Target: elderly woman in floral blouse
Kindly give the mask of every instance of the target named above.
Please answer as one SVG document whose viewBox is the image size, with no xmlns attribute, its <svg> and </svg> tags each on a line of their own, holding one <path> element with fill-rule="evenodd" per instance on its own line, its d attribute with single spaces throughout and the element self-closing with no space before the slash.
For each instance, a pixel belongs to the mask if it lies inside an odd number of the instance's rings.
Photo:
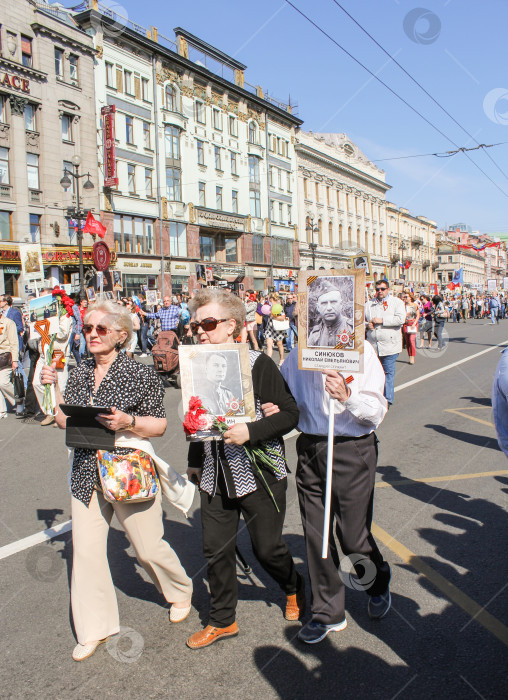
<svg viewBox="0 0 508 700">
<path fill-rule="evenodd" d="M 161 492 L 152 500 L 137 503 L 125 501 L 112 503 L 106 500 L 98 483 L 97 450 L 76 448 L 74 452 L 71 472 L 73 561 L 71 588 L 72 614 L 78 642 L 72 656 L 75 661 L 81 661 L 92 655 L 100 644 L 119 631 L 119 618 L 116 597 L 107 558 L 107 540 L 109 527 L 114 513 L 124 528 L 135 550 L 139 562 L 145 569 L 158 589 L 171 605 L 170 620 L 177 623 L 186 618 L 190 611 L 192 584 L 175 553 L 163 537 Z M 128 345 L 132 335 L 132 321 L 128 310 L 112 302 L 106 301 L 91 305 L 83 320 L 83 329 L 92 358 L 85 360 L 70 374 L 65 392 L 66 403 L 84 406 L 94 405 L 111 408 L 112 412 L 97 419 L 104 426 L 118 433 L 127 432 L 142 439 L 164 435 L 167 425 L 163 403 L 164 389 L 153 368 L 138 363 L 120 351 Z M 54 366 L 45 366 L 42 371 L 42 384 L 54 384 L 57 406 L 64 401 L 58 385 Z M 59 410 L 56 415 L 56 424 L 65 429 L 67 417 Z M 115 447 L 115 453 L 125 455 L 132 449 Z"/>
</svg>

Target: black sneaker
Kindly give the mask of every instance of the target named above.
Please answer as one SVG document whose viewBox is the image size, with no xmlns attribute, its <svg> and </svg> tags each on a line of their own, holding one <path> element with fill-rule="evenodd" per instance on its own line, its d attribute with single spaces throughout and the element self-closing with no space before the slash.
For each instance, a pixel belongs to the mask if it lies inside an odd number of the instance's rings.
<svg viewBox="0 0 508 700">
<path fill-rule="evenodd" d="M 374 620 L 378 620 L 384 617 L 388 612 L 391 606 L 391 598 L 389 586 L 383 595 L 370 597 L 368 603 L 368 613 L 370 618 Z"/>
<path fill-rule="evenodd" d="M 344 630 L 347 626 L 347 621 L 345 618 L 341 623 L 333 624 L 326 624 L 312 621 L 303 627 L 298 634 L 298 639 L 304 643 L 311 644 L 319 643 L 331 632 Z"/>
</svg>

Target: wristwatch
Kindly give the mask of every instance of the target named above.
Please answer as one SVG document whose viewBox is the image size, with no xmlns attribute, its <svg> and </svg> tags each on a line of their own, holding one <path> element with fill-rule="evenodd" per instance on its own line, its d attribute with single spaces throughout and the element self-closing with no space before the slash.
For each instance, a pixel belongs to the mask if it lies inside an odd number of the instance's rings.
<svg viewBox="0 0 508 700">
<path fill-rule="evenodd" d="M 128 430 L 132 430 L 135 426 L 136 420 L 135 416 L 132 416 L 132 420 L 130 424 L 127 427 Z"/>
</svg>

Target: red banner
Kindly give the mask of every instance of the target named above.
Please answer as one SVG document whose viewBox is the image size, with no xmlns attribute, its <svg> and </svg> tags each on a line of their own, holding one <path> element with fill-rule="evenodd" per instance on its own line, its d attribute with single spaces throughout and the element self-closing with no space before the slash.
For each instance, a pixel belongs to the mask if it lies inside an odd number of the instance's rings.
<svg viewBox="0 0 508 700">
<path fill-rule="evenodd" d="M 115 146 L 115 105 L 101 107 L 101 114 L 103 118 L 103 134 L 104 156 L 104 187 L 113 187 L 118 186 L 118 179 L 116 169 Z"/>
</svg>

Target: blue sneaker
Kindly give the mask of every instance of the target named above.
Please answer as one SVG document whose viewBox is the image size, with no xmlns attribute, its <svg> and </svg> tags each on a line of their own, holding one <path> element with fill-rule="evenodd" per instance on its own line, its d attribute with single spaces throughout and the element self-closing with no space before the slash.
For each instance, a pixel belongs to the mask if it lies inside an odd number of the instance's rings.
<svg viewBox="0 0 508 700">
<path fill-rule="evenodd" d="M 373 596 L 369 598 L 368 607 L 368 613 L 370 618 L 373 619 L 378 620 L 384 617 L 388 612 L 391 606 L 391 598 L 389 586 L 385 594 L 378 596 Z"/>
<path fill-rule="evenodd" d="M 347 626 L 347 621 L 345 618 L 341 623 L 329 625 L 322 623 L 312 621 L 303 627 L 298 634 L 298 639 L 304 643 L 311 644 L 319 643 L 331 632 L 344 630 Z"/>
</svg>

